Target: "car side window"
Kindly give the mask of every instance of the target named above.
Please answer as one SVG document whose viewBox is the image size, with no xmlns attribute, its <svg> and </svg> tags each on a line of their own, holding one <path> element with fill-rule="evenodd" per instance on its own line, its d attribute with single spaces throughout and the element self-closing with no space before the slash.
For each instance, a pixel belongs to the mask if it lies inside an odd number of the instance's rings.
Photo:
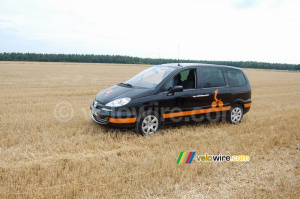
<svg viewBox="0 0 300 199">
<path fill-rule="evenodd" d="M 172 89 L 173 87 L 181 85 L 182 87 L 183 85 L 183 89 L 192 89 L 196 88 L 196 83 L 197 78 L 196 73 L 196 69 L 188 69 L 183 71 L 182 71 L 174 76 L 174 78 L 173 78 L 165 84 L 164 89 L 166 91 L 168 91 Z"/>
<path fill-rule="evenodd" d="M 217 87 L 221 87 L 225 86 L 225 80 L 222 68 L 212 67 L 202 67 L 202 70 L 201 70 L 204 86 L 204 88 Z"/>
<path fill-rule="evenodd" d="M 245 86 L 247 83 L 245 78 L 241 70 L 233 69 L 228 69 L 230 68 L 226 69 L 225 68 L 226 77 L 227 75 L 228 85 L 231 87 L 238 87 Z"/>
<path fill-rule="evenodd" d="M 180 85 L 183 86 L 183 89 L 195 89 L 196 87 L 196 79 L 197 81 L 196 73 L 196 69 L 187 69 L 177 74 L 174 78 L 174 86 Z"/>
<path fill-rule="evenodd" d="M 174 87 L 173 84 L 173 78 L 171 79 L 166 83 L 164 87 L 164 91 L 169 91 Z"/>
</svg>

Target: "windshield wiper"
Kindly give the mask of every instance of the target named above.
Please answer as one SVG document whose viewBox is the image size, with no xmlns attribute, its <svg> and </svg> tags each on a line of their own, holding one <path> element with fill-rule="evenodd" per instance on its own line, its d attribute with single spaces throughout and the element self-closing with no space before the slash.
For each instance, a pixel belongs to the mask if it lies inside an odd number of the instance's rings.
<svg viewBox="0 0 300 199">
<path fill-rule="evenodd" d="M 133 86 L 131 84 L 127 83 L 119 83 L 118 85 L 124 86 L 132 88 Z"/>
</svg>

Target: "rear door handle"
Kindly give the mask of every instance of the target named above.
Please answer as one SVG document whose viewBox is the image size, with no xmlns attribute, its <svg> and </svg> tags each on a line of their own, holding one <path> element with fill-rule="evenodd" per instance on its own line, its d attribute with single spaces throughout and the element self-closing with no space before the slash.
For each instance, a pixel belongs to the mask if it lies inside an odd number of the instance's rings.
<svg viewBox="0 0 300 199">
<path fill-rule="evenodd" d="M 206 95 L 199 95 L 193 96 L 194 98 L 205 97 L 209 96 L 209 94 L 204 94 Z"/>
</svg>

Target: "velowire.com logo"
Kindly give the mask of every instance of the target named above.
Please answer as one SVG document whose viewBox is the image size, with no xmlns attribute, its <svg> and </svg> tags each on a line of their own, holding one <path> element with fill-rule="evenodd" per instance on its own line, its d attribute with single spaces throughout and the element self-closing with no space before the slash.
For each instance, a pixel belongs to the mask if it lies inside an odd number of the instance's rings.
<svg viewBox="0 0 300 199">
<path fill-rule="evenodd" d="M 210 155 L 206 153 L 205 155 L 196 155 L 196 162 L 246 162 L 250 161 L 250 157 L 247 155 L 232 155 L 234 156 L 226 155 L 221 155 L 223 154 L 215 155 Z M 191 164 L 194 158 L 196 152 L 180 152 L 179 156 L 176 163 L 179 164 L 183 163 L 187 164 Z"/>
<path fill-rule="evenodd" d="M 183 163 L 190 164 L 191 164 L 192 161 L 194 157 L 195 153 L 196 152 L 189 152 L 187 156 L 187 152 L 181 152 L 178 158 L 176 163 L 179 164 Z"/>
</svg>

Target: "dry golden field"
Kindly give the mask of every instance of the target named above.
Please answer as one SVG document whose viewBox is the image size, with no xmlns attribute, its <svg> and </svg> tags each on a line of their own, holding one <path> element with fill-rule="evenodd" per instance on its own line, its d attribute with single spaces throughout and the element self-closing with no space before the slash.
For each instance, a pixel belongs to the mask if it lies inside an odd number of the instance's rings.
<svg viewBox="0 0 300 199">
<path fill-rule="evenodd" d="M 244 69 L 252 85 L 252 106 L 250 112 L 246 114 L 241 124 L 235 125 L 224 123 L 199 123 L 165 127 L 152 136 L 141 137 L 130 130 L 107 129 L 96 124 L 90 119 L 89 106 L 97 93 L 103 89 L 119 82 L 123 82 L 150 66 L 142 65 L 94 64 L 66 63 L 34 63 L 0 62 L 0 198 L 202 198 L 300 198 L 300 150 L 296 148 L 300 146 L 300 72 Z M 175 164 L 180 151 L 196 151 L 197 155 L 205 154 L 250 155 L 250 162 L 214 162 L 200 163 L 195 161 L 191 164 Z M 62 118 L 57 118 L 55 111 L 59 106 L 67 106 L 63 110 Z M 67 120 L 73 114 L 72 120 Z"/>
</svg>

